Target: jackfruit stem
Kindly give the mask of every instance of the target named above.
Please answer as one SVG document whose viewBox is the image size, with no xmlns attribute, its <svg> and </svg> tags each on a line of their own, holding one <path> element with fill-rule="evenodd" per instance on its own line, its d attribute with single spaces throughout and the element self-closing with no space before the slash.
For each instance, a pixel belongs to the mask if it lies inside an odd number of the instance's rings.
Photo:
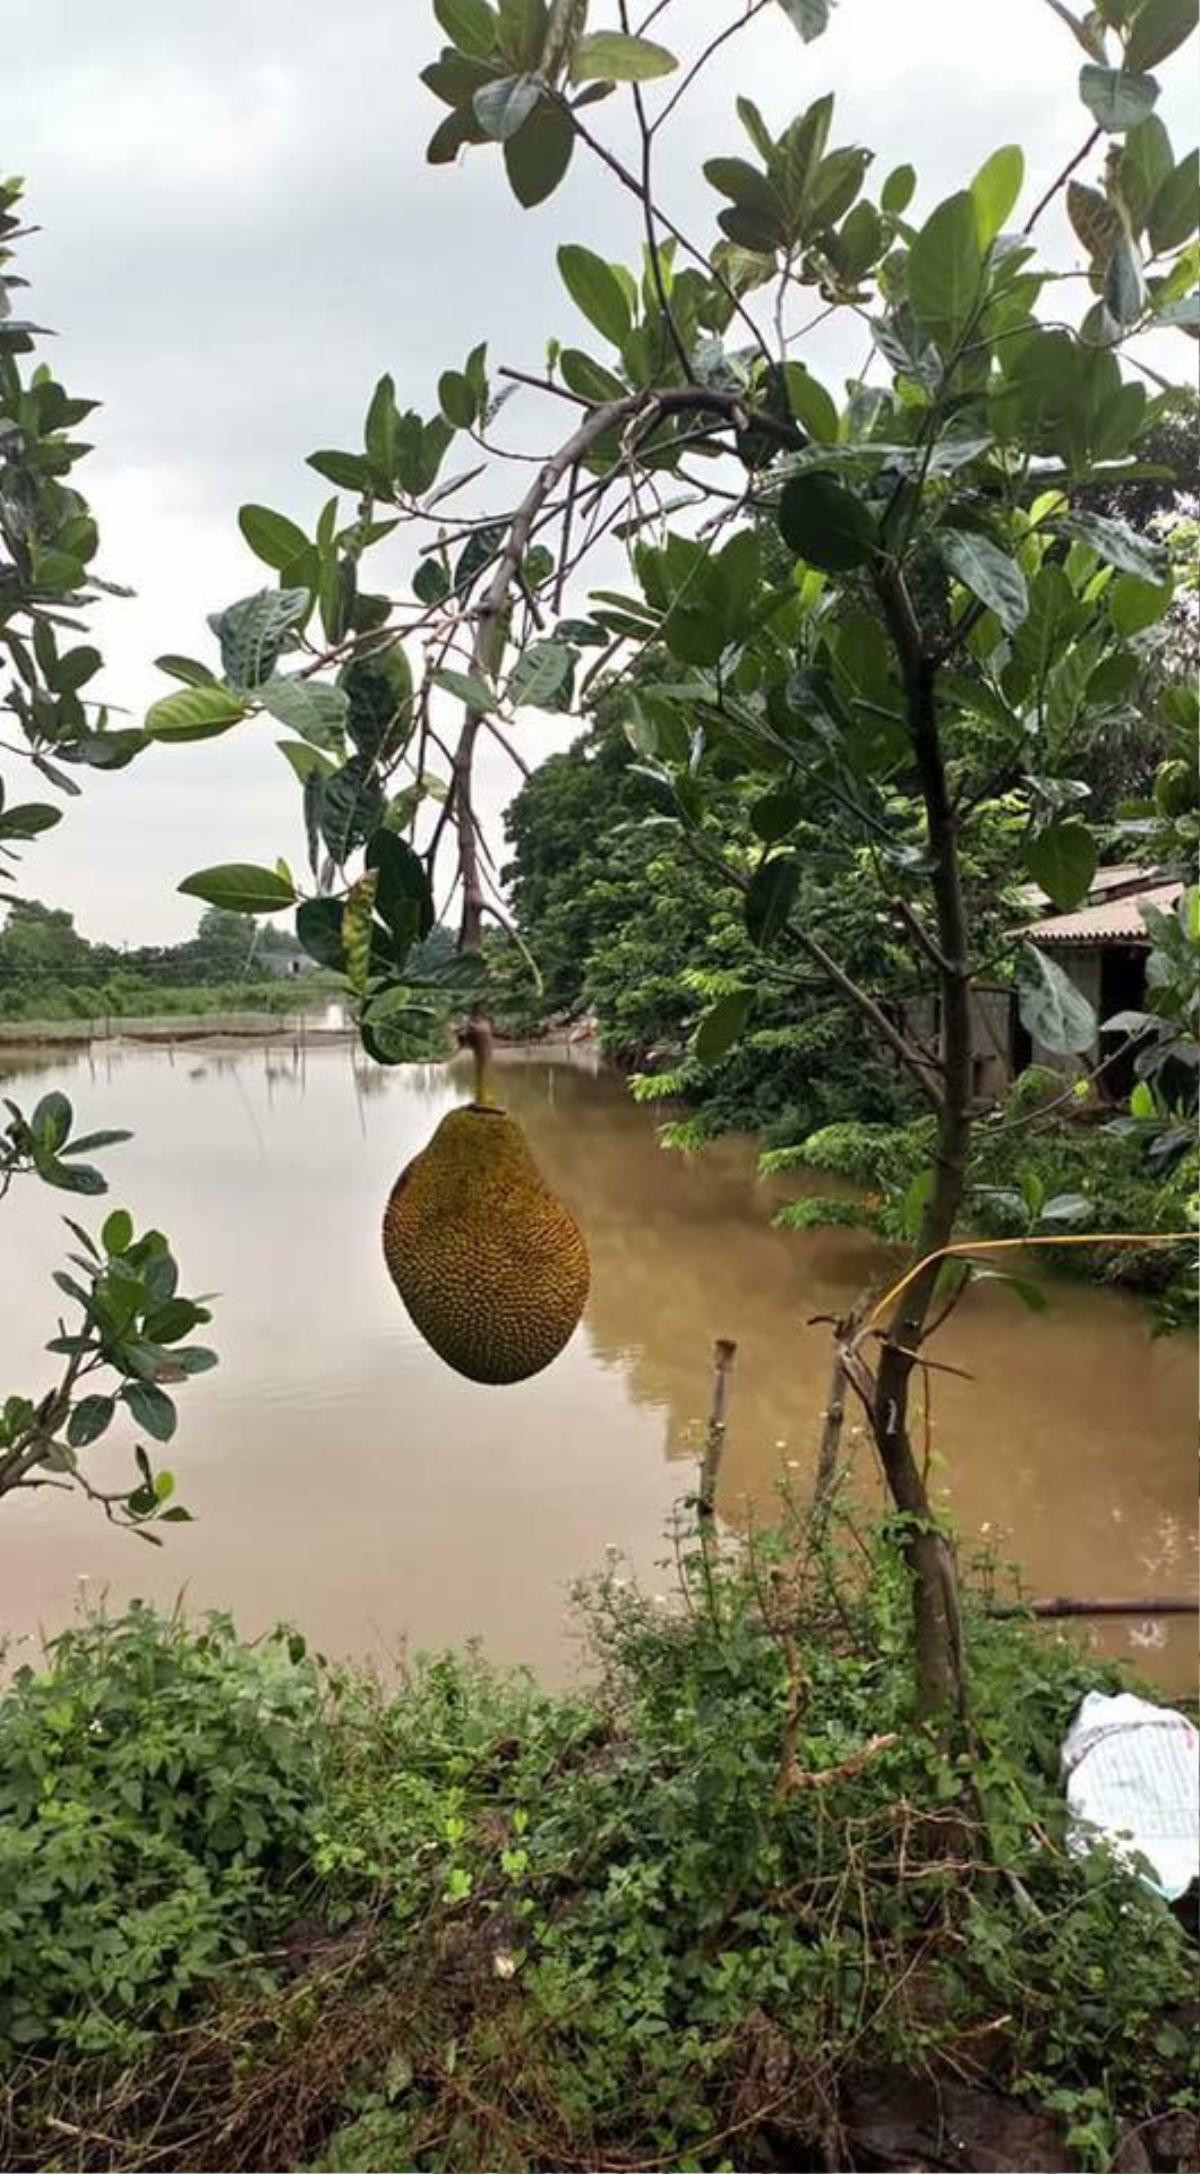
<svg viewBox="0 0 1200 2174">
<path fill-rule="evenodd" d="M 491 1064 L 493 1045 L 493 1035 L 490 1022 L 484 1015 L 472 1013 L 461 1039 L 471 1049 L 474 1060 L 474 1100 L 477 1105 L 492 1106 L 495 1099 L 491 1090 Z"/>
</svg>

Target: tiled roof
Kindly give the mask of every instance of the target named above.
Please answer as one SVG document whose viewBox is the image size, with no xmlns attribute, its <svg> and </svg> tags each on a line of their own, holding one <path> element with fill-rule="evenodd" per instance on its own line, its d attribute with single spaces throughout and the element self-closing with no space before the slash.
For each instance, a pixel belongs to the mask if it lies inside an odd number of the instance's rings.
<svg viewBox="0 0 1200 2174">
<path fill-rule="evenodd" d="M 1022 932 L 1042 944 L 1093 944 L 1109 942 L 1148 943 L 1149 937 L 1141 910 L 1145 905 L 1167 910 L 1174 906 L 1184 889 L 1181 882 L 1175 881 L 1151 886 L 1136 893 L 1088 905 L 1069 913 L 1036 920 L 1028 924 Z"/>
</svg>

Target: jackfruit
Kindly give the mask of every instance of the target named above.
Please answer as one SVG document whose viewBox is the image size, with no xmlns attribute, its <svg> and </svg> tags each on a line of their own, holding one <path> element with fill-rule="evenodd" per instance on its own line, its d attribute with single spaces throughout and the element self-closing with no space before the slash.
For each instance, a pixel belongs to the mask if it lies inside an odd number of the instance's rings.
<svg viewBox="0 0 1200 2174">
<path fill-rule="evenodd" d="M 590 1281 L 585 1241 L 571 1215 L 547 1187 L 519 1125 L 502 1107 L 477 1102 L 453 1110 L 443 1119 L 425 1149 L 404 1168 L 388 1200 L 383 1229 L 384 1254 L 389 1271 L 413 1323 L 432 1349 L 455 1370 L 478 1383 L 505 1384 L 525 1379 L 547 1367 L 565 1345 L 581 1317 Z"/>
</svg>

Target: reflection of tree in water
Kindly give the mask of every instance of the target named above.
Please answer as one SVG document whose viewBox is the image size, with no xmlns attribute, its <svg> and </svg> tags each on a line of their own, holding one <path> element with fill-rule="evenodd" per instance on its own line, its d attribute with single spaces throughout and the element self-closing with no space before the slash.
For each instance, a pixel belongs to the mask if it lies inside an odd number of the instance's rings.
<svg viewBox="0 0 1200 2174">
<path fill-rule="evenodd" d="M 727 1512 L 747 1489 L 760 1499 L 785 1455 L 807 1470 L 814 1454 L 830 1361 L 828 1328 L 806 1328 L 807 1316 L 842 1308 L 866 1280 L 870 1255 L 866 1240 L 846 1230 L 795 1235 L 772 1229 L 769 1216 L 780 1194 L 755 1179 L 752 1152 L 742 1140 L 721 1140 L 694 1158 L 661 1149 L 651 1113 L 633 1104 L 621 1080 L 587 1078 L 565 1065 L 503 1069 L 503 1098 L 524 1125 L 546 1180 L 576 1214 L 587 1237 L 594 1272 L 584 1328 L 596 1357 L 621 1371 L 633 1401 L 665 1414 L 665 1455 L 693 1458 L 701 1446 L 711 1386 L 711 1354 L 714 1337 L 731 1336 L 739 1345 L 722 1491 Z"/>
<path fill-rule="evenodd" d="M 49 1043 L 40 1047 L 7 1047 L 0 1043 L 0 1082 L 10 1081 L 35 1080 L 49 1073 L 60 1073 L 77 1068 L 88 1054 L 87 1046 L 65 1043 Z"/>
</svg>

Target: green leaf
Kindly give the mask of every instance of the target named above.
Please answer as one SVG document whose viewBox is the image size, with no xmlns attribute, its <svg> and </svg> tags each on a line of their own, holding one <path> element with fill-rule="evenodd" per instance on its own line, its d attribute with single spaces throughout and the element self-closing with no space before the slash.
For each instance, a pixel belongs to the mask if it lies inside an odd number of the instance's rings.
<svg viewBox="0 0 1200 2174">
<path fill-rule="evenodd" d="M 1121 574 L 1109 587 L 1105 599 L 1113 625 L 1117 633 L 1127 640 L 1161 620 L 1171 600 L 1174 585 L 1169 581 L 1160 583 L 1147 581 L 1132 574 Z"/>
<path fill-rule="evenodd" d="M 974 532 L 946 529 L 939 532 L 938 544 L 941 557 L 952 574 L 994 612 L 1007 632 L 1012 632 L 1028 617 L 1029 601 L 1024 576 L 1017 562 L 986 538 Z"/>
<path fill-rule="evenodd" d="M 321 965 L 341 972 L 344 967 L 342 932 L 344 909 L 342 901 L 329 898 L 304 900 L 297 909 L 295 924 L 296 936 L 308 955 Z"/>
<path fill-rule="evenodd" d="M 776 843 L 791 832 L 805 811 L 804 797 L 795 788 L 783 788 L 765 795 L 754 803 L 750 811 L 751 826 L 756 836 L 765 844 Z"/>
<path fill-rule="evenodd" d="M 234 690 L 254 690 L 271 677 L 281 652 L 294 643 L 294 629 L 310 608 L 309 590 L 302 588 L 264 590 L 234 603 L 209 621 L 219 641 L 226 680 Z"/>
<path fill-rule="evenodd" d="M 542 98 L 517 134 L 505 142 L 503 152 L 506 171 L 512 192 L 523 207 L 532 208 L 546 200 L 564 178 L 572 158 L 576 131 L 568 111 L 558 101 Z"/>
<path fill-rule="evenodd" d="M 364 445 L 373 483 L 382 493 L 390 492 L 397 465 L 397 418 L 394 380 L 386 373 L 377 382 L 370 400 L 364 423 Z"/>
<path fill-rule="evenodd" d="M 1052 957 L 1026 942 L 1017 958 L 1017 979 L 1020 1019 L 1034 1041 L 1051 1053 L 1060 1055 L 1085 1054 L 1093 1048 L 1097 1033 L 1097 1019 L 1091 1005 Z"/>
<path fill-rule="evenodd" d="M 611 372 L 581 350 L 565 349 L 558 360 L 564 384 L 582 399 L 597 404 L 628 397 L 628 387 Z"/>
<path fill-rule="evenodd" d="M 174 1435 L 177 1423 L 176 1408 L 171 1398 L 154 1383 L 146 1381 L 127 1381 L 119 1393 L 136 1422 L 156 1441 L 166 1442 Z"/>
<path fill-rule="evenodd" d="M 100 1171 L 89 1165 L 75 1164 L 53 1158 L 44 1158 L 38 1160 L 37 1173 L 42 1181 L 57 1188 L 88 1195 L 103 1194 L 107 1189 L 107 1183 Z"/>
<path fill-rule="evenodd" d="M 279 751 L 284 757 L 297 780 L 303 785 L 310 777 L 331 775 L 336 767 L 335 760 L 308 742 L 275 742 Z"/>
<path fill-rule="evenodd" d="M 503 143 L 515 136 L 531 115 L 541 96 L 538 82 L 533 75 L 522 73 L 485 83 L 475 91 L 472 102 L 473 111 L 480 126 L 489 138 Z"/>
<path fill-rule="evenodd" d="M 793 416 L 810 437 L 822 444 L 835 444 L 838 436 L 838 412 L 832 397 L 801 363 L 789 360 L 784 367 L 784 378 L 788 401 Z"/>
<path fill-rule="evenodd" d="M 773 855 L 760 863 L 753 875 L 745 896 L 745 923 L 750 940 L 761 948 L 769 948 L 785 927 L 797 894 L 800 880 L 800 863 L 793 855 Z"/>
<path fill-rule="evenodd" d="M 902 214 L 911 200 L 916 186 L 916 172 L 912 165 L 905 163 L 892 170 L 883 183 L 880 198 L 881 208 L 887 213 L 894 216 Z"/>
<path fill-rule="evenodd" d="M 31 839 L 56 825 L 62 818 L 62 810 L 50 804 L 36 803 L 18 803 L 7 808 L 0 816 L 0 840 L 13 839 L 20 840 Z"/>
<path fill-rule="evenodd" d="M 59 694 L 76 692 L 102 668 L 103 660 L 99 651 L 89 646 L 80 646 L 65 652 L 58 660 L 52 681 L 55 692 Z"/>
<path fill-rule="evenodd" d="M 321 781 L 317 812 L 320 831 L 331 857 L 340 869 L 352 851 L 379 828 L 385 809 L 384 795 L 363 759 L 356 755 L 331 776 Z"/>
<path fill-rule="evenodd" d="M 1050 826 L 1025 844 L 1024 859 L 1030 874 L 1060 911 L 1070 911 L 1088 895 L 1095 873 L 1097 858 L 1095 842 L 1089 829 L 1080 821 L 1065 821 Z"/>
<path fill-rule="evenodd" d="M 453 45 L 471 58 L 486 60 L 491 58 L 496 50 L 497 18 L 486 0 L 434 0 L 433 12 L 438 23 Z"/>
<path fill-rule="evenodd" d="M 377 870 L 375 910 L 392 934 L 402 941 L 408 941 L 410 924 L 420 938 L 426 936 L 434 924 L 434 907 L 428 874 L 423 863 L 410 845 L 388 829 L 382 828 L 374 833 L 367 846 L 365 860 L 367 868 Z"/>
<path fill-rule="evenodd" d="M 1181 247 L 1195 231 L 1200 219 L 1200 153 L 1193 149 L 1174 169 L 1157 190 L 1149 211 L 1148 230 L 1151 245 L 1156 254 Z"/>
<path fill-rule="evenodd" d="M 362 658 L 343 669 L 340 683 L 348 700 L 347 729 L 358 753 L 374 761 L 386 746 L 389 759 L 405 745 L 411 724 L 413 688 L 411 669 L 402 645 L 396 641 L 384 650 Z"/>
<path fill-rule="evenodd" d="M 475 395 L 465 376 L 458 371 L 445 371 L 439 379 L 438 392 L 439 404 L 442 414 L 455 429 L 469 429 L 475 421 L 477 407 Z"/>
<path fill-rule="evenodd" d="M 595 253 L 579 245 L 563 245 L 558 251 L 557 260 L 560 273 L 571 297 L 584 315 L 602 335 L 620 348 L 632 328 L 632 315 L 627 294 L 612 267 Z"/>
<path fill-rule="evenodd" d="M 572 56 L 569 74 L 571 83 L 578 84 L 596 80 L 613 81 L 646 81 L 672 73 L 678 65 L 674 55 L 666 48 L 648 39 L 615 31 L 596 31 L 580 37 Z"/>
<path fill-rule="evenodd" d="M 342 687 L 296 676 L 270 679 L 257 691 L 263 709 L 317 748 L 339 751 L 348 712 L 348 698 Z"/>
<path fill-rule="evenodd" d="M 366 456 L 325 448 L 307 457 L 307 464 L 319 474 L 339 487 L 360 494 L 370 494 L 372 487 L 372 468 Z"/>
<path fill-rule="evenodd" d="M 427 605 L 433 605 L 443 600 L 451 589 L 451 578 L 448 571 L 436 557 L 429 557 L 422 561 L 413 576 L 411 587 L 418 600 Z"/>
<path fill-rule="evenodd" d="M 1062 532 L 1086 544 L 1105 562 L 1146 582 L 1161 586 L 1170 571 L 1167 549 L 1150 537 L 1139 533 L 1119 519 L 1086 513 L 1077 513 L 1066 517 L 1058 524 Z"/>
<path fill-rule="evenodd" d="M 200 662 L 169 652 L 155 659 L 156 668 L 190 686 L 216 685 L 215 675 L 209 667 Z"/>
<path fill-rule="evenodd" d="M 1176 50 L 1196 29 L 1199 11 L 1198 0 L 1142 0 L 1134 15 L 1125 50 L 1125 63 L 1128 68 L 1137 71 L 1152 68 Z"/>
<path fill-rule="evenodd" d="M 1160 187 L 1173 171 L 1174 163 L 1168 132 L 1156 113 L 1127 132 L 1125 143 L 1114 162 L 1116 190 L 1128 213 L 1131 228 L 1135 234 L 1145 226 L 1151 204 Z"/>
<path fill-rule="evenodd" d="M 70 1135 L 73 1119 L 72 1105 L 67 1097 L 59 1091 L 52 1091 L 42 1097 L 35 1107 L 30 1120 L 30 1129 L 40 1149 L 48 1153 L 55 1153 Z"/>
<path fill-rule="evenodd" d="M 1086 63 L 1080 71 L 1079 90 L 1082 100 L 1101 127 L 1110 133 L 1122 133 L 1142 121 L 1151 113 L 1158 98 L 1159 84 L 1148 74 Z"/>
<path fill-rule="evenodd" d="M 179 892 L 202 899 L 207 903 L 233 911 L 253 914 L 274 912 L 296 903 L 295 889 L 292 883 L 274 871 L 251 864 L 236 863 L 220 865 L 191 874 L 177 886 Z"/>
<path fill-rule="evenodd" d="M 1120 229 L 1120 218 L 1112 204 L 1097 190 L 1072 179 L 1067 183 L 1066 202 L 1068 215 L 1072 228 L 1090 257 L 1105 259 L 1116 235 Z"/>
<path fill-rule="evenodd" d="M 213 1369 L 219 1364 L 217 1354 L 206 1347 L 190 1346 L 176 1346 L 171 1350 L 170 1361 L 172 1367 L 189 1376 Z"/>
<path fill-rule="evenodd" d="M 868 561 L 877 542 L 874 520 L 867 506 L 848 489 L 824 473 L 814 472 L 792 476 L 781 494 L 778 517 L 781 532 L 788 546 L 811 565 L 830 572 L 848 571 Z"/>
<path fill-rule="evenodd" d="M 1138 251 L 1129 234 L 1122 228 L 1117 234 L 1105 271 L 1103 291 L 1105 305 L 1114 322 L 1123 329 L 1138 323 L 1146 308 L 1147 292 Z"/>
<path fill-rule="evenodd" d="M 831 9 L 837 0 L 779 0 L 780 5 L 804 41 L 811 42 L 824 33 L 828 25 Z"/>
<path fill-rule="evenodd" d="M 755 1001 L 755 992 L 749 988 L 725 994 L 711 1006 L 700 1022 L 693 1041 L 692 1054 L 701 1065 L 710 1066 L 717 1063 L 725 1056 L 744 1028 Z"/>
<path fill-rule="evenodd" d="M 990 156 L 970 184 L 970 193 L 975 209 L 976 235 L 980 250 L 986 252 L 998 236 L 1018 199 L 1024 178 L 1024 154 L 1017 145 L 1009 145 L 999 149 Z"/>
<path fill-rule="evenodd" d="M 940 203 L 912 242 L 907 261 L 908 300 L 921 327 L 944 357 L 950 354 L 978 304 L 982 282 L 982 260 L 974 199 L 968 191 L 961 191 Z"/>
<path fill-rule="evenodd" d="M 144 730 L 151 739 L 178 743 L 210 739 L 229 730 L 247 715 L 247 703 L 223 686 L 204 684 L 164 697 L 151 706 L 144 719 Z"/>
<path fill-rule="evenodd" d="M 734 157 L 717 157 L 707 161 L 703 168 L 704 175 L 711 185 L 740 208 L 762 221 L 775 238 L 776 245 L 785 245 L 787 238 L 784 201 L 766 174 L 743 159 Z"/>
<path fill-rule="evenodd" d="M 238 524 L 249 547 L 264 563 L 282 572 L 310 549 L 309 540 L 297 524 L 281 514 L 259 505 L 248 504 L 241 507 L 238 514 Z"/>
<path fill-rule="evenodd" d="M 514 706 L 544 707 L 561 688 L 569 673 L 572 661 L 569 650 L 553 640 L 541 640 L 530 644 L 517 661 L 507 683 L 506 698 Z"/>
<path fill-rule="evenodd" d="M 102 1225 L 101 1239 L 108 1256 L 124 1254 L 132 1243 L 134 1227 L 132 1218 L 125 1209 L 119 1208 L 110 1212 Z"/>
<path fill-rule="evenodd" d="M 482 714 L 490 714 L 496 707 L 496 696 L 483 679 L 475 675 L 444 667 L 434 671 L 432 675 L 433 683 L 463 702 L 469 708 Z"/>
<path fill-rule="evenodd" d="M 69 1445 L 74 1448 L 84 1447 L 100 1437 L 110 1424 L 115 1412 L 115 1400 L 111 1396 L 91 1395 L 81 1399 L 71 1412 L 67 1421 L 66 1436 Z"/>
</svg>

